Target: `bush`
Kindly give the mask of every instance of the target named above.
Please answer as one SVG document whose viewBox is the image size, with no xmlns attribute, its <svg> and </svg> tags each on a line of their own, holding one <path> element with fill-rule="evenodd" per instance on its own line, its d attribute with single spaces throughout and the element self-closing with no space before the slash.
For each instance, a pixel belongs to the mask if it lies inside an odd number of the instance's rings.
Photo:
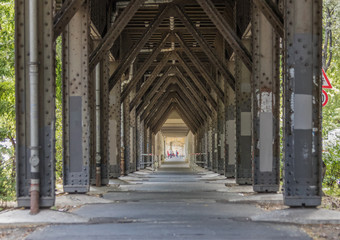
<svg viewBox="0 0 340 240">
<path fill-rule="evenodd" d="M 337 142 L 333 144 L 328 146 L 323 154 L 323 160 L 326 166 L 326 173 L 323 182 L 327 187 L 333 188 L 340 185 L 337 184 L 340 179 L 340 141 L 337 141 Z"/>
</svg>

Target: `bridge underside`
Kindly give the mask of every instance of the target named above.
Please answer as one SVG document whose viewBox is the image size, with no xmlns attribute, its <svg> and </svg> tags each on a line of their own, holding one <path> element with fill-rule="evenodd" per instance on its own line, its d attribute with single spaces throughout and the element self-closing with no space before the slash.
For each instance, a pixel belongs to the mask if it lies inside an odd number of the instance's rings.
<svg viewBox="0 0 340 240">
<path fill-rule="evenodd" d="M 229 177 L 235 177 L 237 184 L 252 184 L 255 192 L 277 192 L 280 188 L 280 168 L 284 168 L 283 181 L 284 203 L 289 206 L 318 206 L 321 202 L 321 88 L 322 0 L 291 1 L 285 0 L 135 0 L 128 1 L 110 0 L 95 1 L 75 0 L 38 1 L 37 11 L 36 38 L 30 36 L 32 26 L 30 1 L 16 0 L 16 62 L 17 126 L 17 194 L 19 206 L 30 207 L 30 194 L 33 178 L 40 184 L 40 206 L 54 206 L 55 196 L 55 143 L 56 95 L 62 93 L 63 155 L 63 180 L 65 192 L 87 193 L 91 184 L 107 185 L 110 178 L 116 178 L 149 166 L 152 160 L 162 159 L 167 153 L 166 138 L 185 137 L 186 153 L 203 167 Z M 62 37 L 62 88 L 58 89 L 55 74 L 56 39 Z M 38 94 L 32 96 L 32 77 L 36 73 Z M 37 114 L 37 133 L 32 126 L 32 112 Z M 32 40 L 38 44 L 37 52 L 32 52 Z M 32 144 L 32 137 L 37 134 L 37 145 Z M 37 54 L 37 62 L 31 61 Z M 36 105 L 33 97 L 39 98 Z M 284 116 L 280 120 L 281 109 Z M 283 135 L 282 146 L 279 140 Z M 282 147 L 283 157 L 279 154 Z"/>
</svg>

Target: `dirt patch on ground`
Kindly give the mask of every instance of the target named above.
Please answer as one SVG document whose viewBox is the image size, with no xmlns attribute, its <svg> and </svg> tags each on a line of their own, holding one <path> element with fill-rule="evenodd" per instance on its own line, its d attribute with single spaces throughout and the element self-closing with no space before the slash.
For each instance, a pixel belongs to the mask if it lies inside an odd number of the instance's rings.
<svg viewBox="0 0 340 240">
<path fill-rule="evenodd" d="M 39 227 L 30 226 L 26 226 L 24 227 L 1 227 L 0 230 L 0 239 L 13 240 L 19 240 L 24 239 L 30 234 L 38 228 Z"/>
<path fill-rule="evenodd" d="M 333 225 L 321 224 L 319 225 L 305 225 L 301 228 L 314 240 L 326 240 L 324 239 L 331 240 L 339 240 L 340 238 L 340 225 Z"/>
<path fill-rule="evenodd" d="M 338 197 L 324 196 L 322 199 L 322 203 L 321 207 L 324 208 L 331 210 L 335 210 L 340 211 L 340 198 Z"/>
</svg>

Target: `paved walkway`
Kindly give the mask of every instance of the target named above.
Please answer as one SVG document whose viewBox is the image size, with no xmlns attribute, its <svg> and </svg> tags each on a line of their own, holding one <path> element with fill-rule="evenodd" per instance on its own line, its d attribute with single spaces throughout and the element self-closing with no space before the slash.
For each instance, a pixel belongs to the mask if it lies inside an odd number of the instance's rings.
<svg viewBox="0 0 340 240">
<path fill-rule="evenodd" d="M 269 204 L 273 205 L 282 203 L 282 196 L 278 194 L 254 194 L 250 186 L 237 186 L 234 182 L 212 172 L 199 168 L 194 171 L 190 169 L 188 164 L 178 159 L 174 158 L 169 160 L 156 172 L 149 170 L 140 171 L 119 179 L 111 181 L 111 186 L 104 188 L 92 188 L 93 196 L 81 195 L 66 195 L 57 199 L 57 205 L 62 209 L 62 205 L 75 207 L 70 212 L 44 211 L 34 217 L 28 215 L 27 210 L 16 210 L 0 215 L 0 223 L 6 218 L 18 224 L 18 218 L 23 222 L 46 223 L 27 236 L 27 239 L 136 239 L 232 239 L 312 239 L 294 223 L 307 223 L 303 221 L 311 221 L 308 223 L 330 223 L 334 222 L 340 223 L 340 217 L 337 212 L 327 212 L 324 219 L 320 217 L 320 210 L 311 209 L 301 212 L 295 209 L 286 209 L 274 211 L 269 211 L 258 206 Z M 59 214 L 53 219 L 54 213 Z"/>
</svg>

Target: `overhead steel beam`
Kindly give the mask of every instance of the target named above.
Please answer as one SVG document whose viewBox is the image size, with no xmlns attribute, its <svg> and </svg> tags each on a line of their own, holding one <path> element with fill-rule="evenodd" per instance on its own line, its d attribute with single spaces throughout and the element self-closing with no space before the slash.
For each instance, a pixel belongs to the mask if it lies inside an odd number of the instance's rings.
<svg viewBox="0 0 340 240">
<path fill-rule="evenodd" d="M 171 90 L 171 86 L 168 90 L 167 88 L 167 94 L 163 95 L 163 96 L 147 117 L 145 119 L 147 125 L 150 125 L 150 121 L 152 123 L 151 121 L 155 121 L 155 119 L 157 119 L 158 114 L 158 110 L 162 108 L 165 102 L 172 98 L 176 98 L 179 102 L 178 102 L 187 113 L 188 114 L 190 115 L 190 118 L 192 121 L 197 127 L 203 123 L 203 122 L 200 121 L 198 115 L 197 117 L 196 113 L 192 112 L 192 110 L 186 106 L 184 102 L 177 93 L 176 91 L 178 91 L 179 91 L 178 86 L 174 85 L 173 84 L 172 90 L 173 90 L 176 92 L 170 92 Z"/>
<path fill-rule="evenodd" d="M 254 4 L 259 8 L 268 21 L 272 26 L 280 37 L 284 38 L 284 22 L 283 15 L 278 8 L 277 4 L 274 3 L 273 0 L 253 0 Z"/>
<path fill-rule="evenodd" d="M 149 88 L 153 83 L 154 81 L 165 66 L 172 55 L 172 53 L 170 52 L 165 55 L 153 71 L 148 79 L 146 80 L 138 91 L 133 99 L 130 104 L 130 111 L 131 109 L 131 105 L 134 106 L 142 97 Z"/>
<path fill-rule="evenodd" d="M 127 85 L 124 89 L 121 96 L 121 101 L 123 102 L 124 100 L 128 95 L 132 89 L 143 76 L 149 67 L 154 61 L 167 41 L 170 34 L 165 34 L 167 35 L 163 36 L 161 43 L 158 46 L 152 53 L 151 55 L 143 65 L 139 68 L 137 72 L 132 79 Z"/>
<path fill-rule="evenodd" d="M 221 73 L 225 78 L 234 91 L 235 89 L 235 79 L 233 75 L 229 72 L 227 67 L 225 63 L 220 59 L 219 59 L 214 51 L 209 44 L 204 38 L 201 33 L 197 30 L 193 23 L 184 11 L 184 10 L 179 7 L 180 6 L 175 5 L 175 8 L 177 15 L 185 26 L 190 34 L 191 34 L 201 47 L 204 52 L 207 56 L 214 66 L 216 66 Z"/>
<path fill-rule="evenodd" d="M 198 129 L 198 126 L 192 120 L 192 116 L 188 116 L 188 112 L 187 112 L 176 102 L 175 98 L 171 98 L 171 96 L 168 96 L 167 98 L 166 105 L 163 104 L 159 113 L 161 113 L 157 116 L 160 116 L 153 121 L 157 123 L 164 114 L 165 110 L 172 104 L 177 106 L 178 113 L 179 113 L 183 121 L 187 124 L 190 129 Z M 150 126 L 151 125 L 153 124 L 151 122 Z M 151 126 L 152 129 L 153 126 Z"/>
<path fill-rule="evenodd" d="M 146 0 L 131 0 L 128 5 L 118 17 L 117 19 L 112 25 L 106 34 L 96 48 L 91 54 L 89 60 L 89 66 L 90 72 L 94 69 L 96 65 L 102 58 L 105 52 L 109 50 L 113 45 L 116 40 L 124 29 L 125 27 L 135 14 L 140 7 L 144 2 Z"/>
<path fill-rule="evenodd" d="M 204 78 L 211 86 L 214 90 L 221 100 L 224 100 L 224 94 L 220 87 L 217 85 L 216 81 L 214 81 L 212 77 L 208 72 L 204 66 L 202 64 L 196 55 L 192 53 L 188 46 L 182 38 L 178 33 L 175 33 L 175 35 L 181 46 L 183 47 L 184 51 L 196 68 Z"/>
<path fill-rule="evenodd" d="M 180 93 L 182 93 L 179 95 L 182 95 L 186 97 L 185 102 L 194 105 L 193 107 L 203 120 L 207 118 L 206 117 L 204 110 L 203 112 L 200 105 L 195 101 L 190 100 L 195 98 L 194 97 L 194 93 L 192 96 L 185 85 L 177 78 L 167 78 L 167 73 L 166 75 L 167 81 L 163 84 L 160 85 L 163 87 L 159 87 L 155 89 L 154 90 L 154 94 L 150 93 L 149 94 L 150 100 L 152 96 L 159 95 L 154 98 L 153 98 L 151 102 L 149 104 L 150 106 L 149 111 L 152 111 L 151 106 L 153 107 L 158 101 L 159 97 L 161 97 L 163 92 L 164 92 L 171 83 L 175 83 L 178 85 Z M 171 71 L 174 68 L 170 68 Z M 165 82 L 161 81 L 161 83 Z M 142 115 L 145 116 L 145 115 L 146 114 Z"/>
<path fill-rule="evenodd" d="M 181 56 L 176 53 L 175 54 L 176 58 L 187 73 L 194 82 L 199 89 L 208 100 L 214 109 L 217 110 L 217 104 L 216 102 L 211 95 L 207 90 L 206 86 L 203 85 L 201 81 L 197 76 L 191 69 Z"/>
<path fill-rule="evenodd" d="M 144 32 L 140 39 L 131 47 L 129 52 L 125 55 L 118 65 L 117 69 L 112 75 L 109 80 L 109 89 L 112 89 L 119 80 L 120 78 L 134 60 L 138 55 L 146 43 L 150 38 L 164 18 L 167 13 L 167 11 L 168 7 L 161 7 L 159 11 L 154 20 Z"/>
<path fill-rule="evenodd" d="M 155 95 L 159 88 L 163 85 L 164 81 L 168 78 L 168 75 L 172 72 L 174 68 L 171 66 L 170 66 L 157 81 L 155 85 L 152 88 L 147 95 L 145 95 L 143 100 L 142 103 L 137 110 L 137 115 L 139 115 L 141 111 L 145 109 L 145 108 L 149 103 L 152 97 Z M 130 104 L 130 112 L 133 108 L 139 102 L 134 103 L 134 101 L 133 100 Z"/>
<path fill-rule="evenodd" d="M 252 59 L 251 55 L 247 49 L 244 45 L 241 40 L 229 25 L 225 18 L 223 17 L 217 9 L 214 4 L 211 0 L 196 0 L 203 9 L 210 19 L 215 25 L 221 34 L 224 38 L 229 44 L 237 55 L 238 55 L 245 65 L 249 70 L 250 71 L 252 71 Z"/>
<path fill-rule="evenodd" d="M 203 107 L 199 105 L 197 101 L 195 101 L 195 97 L 190 92 L 184 84 L 181 79 L 177 78 L 174 79 L 178 80 L 176 82 L 178 85 L 180 89 L 183 93 L 187 100 L 184 100 L 190 102 L 194 105 L 194 106 L 197 112 L 201 117 L 201 118 L 205 120 L 208 114 L 201 108 Z"/>
<path fill-rule="evenodd" d="M 68 0 L 63 3 L 63 4 L 61 8 L 55 16 L 53 20 L 54 22 L 54 31 L 53 40 L 54 42 L 57 38 L 62 32 L 71 20 L 72 18 L 80 8 L 86 0 Z"/>
<path fill-rule="evenodd" d="M 207 104 L 200 96 L 195 88 L 195 87 L 183 74 L 176 66 L 175 68 L 175 73 L 184 83 L 189 89 L 191 93 L 192 93 L 196 100 L 204 110 L 207 114 L 209 117 L 212 113 L 212 111 Z"/>
</svg>

